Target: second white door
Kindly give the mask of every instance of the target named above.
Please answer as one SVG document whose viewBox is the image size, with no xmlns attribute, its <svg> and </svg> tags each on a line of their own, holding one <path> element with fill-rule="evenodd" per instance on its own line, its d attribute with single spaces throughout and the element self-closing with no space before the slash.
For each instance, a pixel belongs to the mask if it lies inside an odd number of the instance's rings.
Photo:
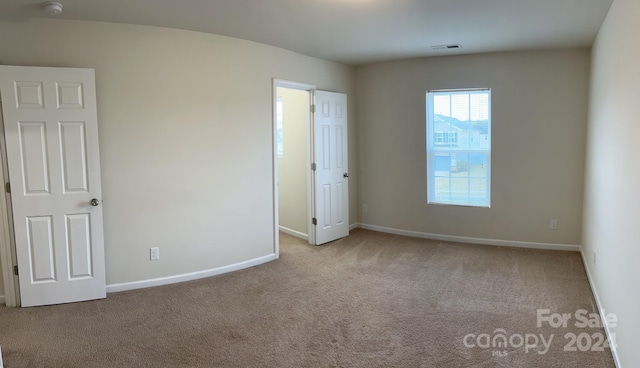
<svg viewBox="0 0 640 368">
<path fill-rule="evenodd" d="M 314 138 L 314 160 L 316 168 L 314 184 L 315 188 L 315 244 L 320 245 L 349 235 L 349 189 L 348 180 L 349 174 L 348 163 L 347 108 L 347 95 L 340 93 L 321 91 L 315 91 Z"/>
</svg>

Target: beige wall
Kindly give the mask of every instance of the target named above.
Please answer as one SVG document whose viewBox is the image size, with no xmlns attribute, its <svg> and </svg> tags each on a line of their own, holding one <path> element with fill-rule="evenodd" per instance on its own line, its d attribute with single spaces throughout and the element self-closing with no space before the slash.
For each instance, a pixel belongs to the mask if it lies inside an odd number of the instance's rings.
<svg viewBox="0 0 640 368">
<path fill-rule="evenodd" d="M 96 70 L 100 144 L 104 203 L 107 283 L 113 284 L 174 275 L 224 266 L 274 253 L 273 229 L 272 77 L 314 84 L 321 88 L 354 94 L 354 68 L 308 57 L 266 45 L 215 35 L 154 27 L 57 20 L 26 20 L 18 22 L 0 21 L 0 62 L 4 64 L 46 66 L 89 67 Z M 149 262 L 150 246 L 160 246 L 161 261 Z M 357 205 L 357 183 L 351 183 L 353 214 Z M 355 139 L 350 144 L 355 156 Z M 349 120 L 355 124 L 355 115 L 350 115 Z"/>
<path fill-rule="evenodd" d="M 307 191 L 307 174 L 309 170 L 307 165 L 309 124 L 310 124 L 309 97 L 309 92 L 300 90 L 285 88 L 277 88 L 277 96 L 283 100 L 283 155 L 278 160 L 279 198 L 279 225 L 302 234 L 308 235 Z"/>
<path fill-rule="evenodd" d="M 640 186 L 640 176 L 638 169 L 640 122 L 638 115 L 640 75 L 640 50 L 637 46 L 640 32 L 640 2 L 633 0 L 615 0 L 594 44 L 592 55 L 592 70 L 584 204 L 583 245 L 593 282 L 606 312 L 616 314 L 620 322 L 612 331 L 616 334 L 621 367 L 640 367 L 640 356 L 637 352 L 638 331 L 640 327 L 640 292 L 637 281 L 640 277 L 638 262 L 640 258 L 640 197 L 638 193 Z M 593 258 L 593 251 L 597 252 L 595 264 Z"/>
<path fill-rule="evenodd" d="M 362 222 L 366 224 L 436 234 L 490 239 L 580 245 L 581 230 L 584 155 L 590 58 L 588 49 L 576 50 L 500 53 L 397 61 L 358 67 L 356 71 L 361 203 L 368 205 L 368 212 L 362 214 Z M 487 87 L 492 88 L 492 201 L 490 209 L 432 205 L 426 205 L 425 93 L 428 89 Z M 558 219 L 558 230 L 549 230 L 549 219 Z"/>
</svg>

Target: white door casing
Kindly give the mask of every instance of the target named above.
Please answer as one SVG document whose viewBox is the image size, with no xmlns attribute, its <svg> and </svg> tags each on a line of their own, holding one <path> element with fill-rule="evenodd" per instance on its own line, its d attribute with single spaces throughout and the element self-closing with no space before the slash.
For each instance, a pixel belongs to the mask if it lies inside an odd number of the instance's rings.
<svg viewBox="0 0 640 368">
<path fill-rule="evenodd" d="M 18 265 L 21 303 L 22 307 L 63 303 L 104 298 L 106 294 L 100 168 L 94 69 L 53 68 L 0 66 L 0 89 L 4 119 L 6 145 Z"/>
<path fill-rule="evenodd" d="M 316 165 L 315 176 L 315 216 L 316 220 L 315 233 L 315 244 L 320 245 L 349 235 L 349 206 L 348 165 L 347 112 L 347 98 L 346 94 L 315 90 L 314 134 L 314 161 Z"/>
</svg>

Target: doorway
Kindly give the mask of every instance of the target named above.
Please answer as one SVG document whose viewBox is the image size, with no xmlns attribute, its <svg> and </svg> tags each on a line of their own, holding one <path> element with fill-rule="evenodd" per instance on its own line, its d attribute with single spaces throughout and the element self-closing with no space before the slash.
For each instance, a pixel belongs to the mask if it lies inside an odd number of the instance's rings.
<svg viewBox="0 0 640 368">
<path fill-rule="evenodd" d="M 279 231 L 305 240 L 311 244 L 313 243 L 313 229 L 311 221 L 313 210 L 311 187 L 312 183 L 311 169 L 311 137 L 312 115 L 311 108 L 315 86 L 280 80 L 274 80 L 273 104 L 274 108 L 274 191 L 276 256 L 279 252 Z"/>
<path fill-rule="evenodd" d="M 310 121 L 309 100 L 309 95 L 307 91 L 282 87 L 278 87 L 276 102 L 276 129 L 277 143 L 276 148 L 278 171 L 278 186 L 279 230 L 308 241 L 308 214 L 307 191 L 308 145 L 308 141 Z"/>
<path fill-rule="evenodd" d="M 279 234 L 281 230 L 288 231 L 293 235 L 305 238 L 309 244 L 319 245 L 331 242 L 349 235 L 349 212 L 347 95 L 342 93 L 315 90 L 315 86 L 279 80 L 273 81 L 273 164 L 274 252 L 277 259 L 279 255 Z M 288 154 L 287 144 L 293 148 L 293 169 L 288 170 L 295 178 L 291 183 L 287 173 L 280 175 L 280 166 L 287 165 L 283 161 Z M 297 206 L 279 210 L 292 196 L 298 199 Z M 304 134 L 287 130 L 287 125 L 294 125 L 294 130 L 304 125 Z M 289 93 L 300 97 L 290 101 L 297 101 L 292 107 L 287 97 Z M 289 121 L 287 111 L 297 110 L 301 110 Z M 301 197 L 306 197 L 306 212 L 302 207 Z M 305 173 L 306 185 L 302 186 L 301 171 Z M 307 236 L 303 232 L 305 228 L 300 219 L 306 222 Z M 288 135 L 291 135 L 294 143 L 289 143 Z M 300 140 L 304 140 L 304 147 L 300 144 Z M 279 219 L 282 215 L 284 223 Z"/>
</svg>

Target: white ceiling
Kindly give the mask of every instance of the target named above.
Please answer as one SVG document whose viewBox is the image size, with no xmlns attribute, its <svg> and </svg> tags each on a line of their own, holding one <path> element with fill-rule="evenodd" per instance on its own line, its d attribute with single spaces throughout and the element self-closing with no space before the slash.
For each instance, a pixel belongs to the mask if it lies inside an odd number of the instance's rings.
<svg viewBox="0 0 640 368">
<path fill-rule="evenodd" d="M 56 18 L 150 25 L 198 31 L 230 36 L 276 46 L 307 55 L 353 65 L 360 65 L 384 60 L 442 55 L 499 51 L 557 48 L 586 47 L 591 45 L 604 19 L 613 0 L 274 0 L 59 0 L 64 6 L 64 12 Z M 50 17 L 41 10 L 44 1 L 24 0 L 0 0 L 0 19 L 18 21 L 33 17 Z M 432 51 L 429 46 L 454 43 L 463 45 L 461 50 Z"/>
</svg>

